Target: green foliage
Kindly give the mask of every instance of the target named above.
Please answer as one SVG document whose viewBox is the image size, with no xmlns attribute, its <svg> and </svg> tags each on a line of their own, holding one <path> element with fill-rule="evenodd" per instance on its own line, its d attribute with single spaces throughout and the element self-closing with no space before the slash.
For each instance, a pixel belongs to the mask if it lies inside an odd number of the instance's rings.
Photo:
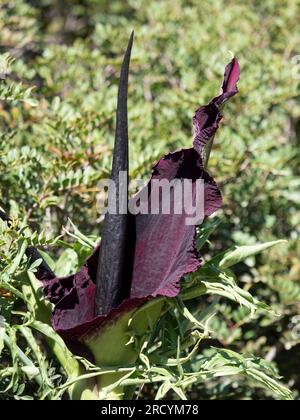
<svg viewBox="0 0 300 420">
<path fill-rule="evenodd" d="M 291 399 L 291 392 L 280 383 L 278 373 L 275 367 L 254 355 L 245 356 L 225 348 L 203 347 L 204 342 L 215 339 L 221 341 L 222 329 L 214 322 L 219 301 L 215 301 L 208 305 L 204 301 L 193 302 L 191 309 L 183 303 L 197 296 L 222 296 L 239 303 L 244 310 L 230 315 L 235 321 L 246 318 L 253 319 L 260 313 L 271 310 L 238 286 L 230 270 L 222 271 L 216 257 L 185 283 L 181 294 L 178 299 L 163 299 L 165 306 L 164 314 L 157 325 L 153 324 L 150 334 L 132 329 L 136 318 L 142 309 L 136 311 L 127 321 L 132 333 L 127 339 L 140 352 L 138 363 L 134 366 L 96 366 L 83 359 L 73 357 L 63 342 L 49 326 L 50 308 L 42 295 L 39 285 L 34 276 L 37 264 L 28 265 L 23 255 L 28 243 L 32 243 L 35 236 L 19 234 L 10 258 L 1 274 L 1 287 L 26 305 L 26 312 L 20 310 L 11 312 L 15 319 L 2 318 L 1 332 L 4 367 L 0 371 L 2 382 L 2 392 L 6 397 L 11 396 L 20 399 L 27 399 L 38 395 L 40 399 L 58 399 L 68 391 L 74 393 L 74 385 L 79 384 L 84 380 L 118 374 L 118 379 L 102 389 L 101 398 L 109 397 L 114 390 L 135 386 L 152 384 L 156 399 L 165 398 L 172 390 L 180 399 L 187 399 L 195 386 L 200 386 L 220 378 L 224 381 L 227 377 L 241 378 L 248 382 L 252 390 L 261 389 L 280 398 Z M 69 248 L 62 254 L 54 268 L 58 270 L 67 253 L 68 261 L 78 262 L 76 251 L 78 243 L 85 244 L 86 251 L 95 245 L 75 228 L 72 234 L 74 241 L 72 254 Z M 42 342 L 46 344 L 63 370 L 60 374 L 53 367 L 51 361 L 46 359 Z M 6 231 L 6 235 L 16 235 L 16 231 L 12 229 Z M 26 347 L 26 353 L 18 346 L 19 342 Z M 80 375 L 79 360 L 85 369 Z M 49 243 L 44 239 L 40 244 L 44 246 Z M 68 376 L 68 380 L 64 380 L 63 373 Z M 212 325 L 217 326 L 216 330 L 212 329 Z"/>
<path fill-rule="evenodd" d="M 140 398 L 206 398 L 243 399 L 290 398 L 290 393 L 278 382 L 278 376 L 293 389 L 294 397 L 299 398 L 300 382 L 299 371 L 300 337 L 295 331 L 300 298 L 299 228 L 300 224 L 299 175 L 299 73 L 294 57 L 299 54 L 300 35 L 296 30 L 300 10 L 298 0 L 237 1 L 155 0 L 81 0 L 12 0 L 0 2 L 0 172 L 0 205 L 15 219 L 12 228 L 0 222 L 0 398 L 61 398 L 76 380 L 68 370 L 68 351 L 47 325 L 48 319 L 36 321 L 38 308 L 32 294 L 35 287 L 32 278 L 36 267 L 28 262 L 24 253 L 28 243 L 47 250 L 50 255 L 48 263 L 62 276 L 79 268 L 101 235 L 97 210 L 97 182 L 109 173 L 114 132 L 117 84 L 121 58 L 132 28 L 136 34 L 131 70 L 129 94 L 129 122 L 132 177 L 148 177 L 153 163 L 162 155 L 179 147 L 189 147 L 191 142 L 191 120 L 195 109 L 216 94 L 224 66 L 233 50 L 241 64 L 240 94 L 228 105 L 223 128 L 217 136 L 208 167 L 221 186 L 225 202 L 221 219 L 210 220 L 200 229 L 197 243 L 206 260 L 204 268 L 185 279 L 180 300 L 167 302 L 168 309 L 142 351 L 139 364 L 134 368 L 124 366 L 123 387 L 140 386 Z M 258 255 L 259 245 L 279 239 L 289 241 Z M 102 375 L 108 367 L 95 367 L 85 362 L 85 375 Z"/>
</svg>

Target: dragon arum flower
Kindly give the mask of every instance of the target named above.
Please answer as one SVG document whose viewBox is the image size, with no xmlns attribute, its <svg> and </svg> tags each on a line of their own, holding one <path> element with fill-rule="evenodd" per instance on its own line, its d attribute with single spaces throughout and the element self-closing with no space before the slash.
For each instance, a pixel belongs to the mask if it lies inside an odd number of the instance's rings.
<svg viewBox="0 0 300 420">
<path fill-rule="evenodd" d="M 142 334 L 150 318 L 154 324 L 161 312 L 161 297 L 176 297 L 180 291 L 180 280 L 187 274 L 195 271 L 203 264 L 195 246 L 196 226 L 185 224 L 187 213 L 177 214 L 173 211 L 168 214 L 106 214 L 102 234 L 101 243 L 78 273 L 64 278 L 59 278 L 40 267 L 36 276 L 43 282 L 43 288 L 46 296 L 54 305 L 52 317 L 52 325 L 56 332 L 62 337 L 73 352 L 81 354 L 85 351 L 97 362 L 109 366 L 126 361 L 133 361 L 136 356 L 134 347 L 126 346 L 126 355 L 119 349 L 129 341 L 126 333 L 130 328 Z M 204 216 L 209 217 L 222 206 L 221 194 L 216 183 L 206 170 L 205 156 L 222 119 L 221 108 L 227 100 L 238 92 L 236 84 L 239 78 L 239 65 L 237 59 L 233 58 L 226 68 L 221 93 L 207 105 L 201 107 L 196 111 L 193 121 L 194 130 L 193 147 L 170 153 L 160 159 L 153 169 L 151 180 L 191 180 L 194 185 L 198 179 L 203 180 L 204 188 Z M 114 155 L 111 179 L 115 181 L 118 188 L 118 176 L 120 171 L 128 171 L 127 89 L 130 57 L 133 41 L 132 33 L 122 66 L 119 87 Z M 143 308 L 147 308 L 148 314 L 143 313 Z M 117 193 L 117 200 L 121 200 L 121 196 Z"/>
</svg>

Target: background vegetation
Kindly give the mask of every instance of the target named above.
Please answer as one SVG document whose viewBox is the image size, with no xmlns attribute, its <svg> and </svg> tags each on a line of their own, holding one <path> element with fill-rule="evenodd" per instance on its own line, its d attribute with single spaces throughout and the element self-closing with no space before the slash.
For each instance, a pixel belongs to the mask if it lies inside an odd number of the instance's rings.
<svg viewBox="0 0 300 420">
<path fill-rule="evenodd" d="M 212 337 L 202 350 L 209 351 L 208 345 L 262 357 L 276 369 L 298 399 L 300 388 L 300 335 L 299 331 L 300 283 L 299 240 L 300 218 L 300 73 L 295 56 L 300 55 L 299 0 L 240 1 L 236 0 L 112 0 L 0 0 L 0 50 L 1 54 L 0 115 L 0 206 L 15 219 L 32 243 L 47 248 L 51 255 L 59 257 L 55 269 L 60 276 L 78 269 L 90 251 L 78 239 L 67 234 L 71 229 L 69 217 L 81 232 L 96 240 L 100 235 L 96 206 L 98 181 L 109 174 L 114 133 L 117 84 L 121 60 L 131 29 L 136 33 L 131 69 L 129 96 L 129 113 L 131 177 L 147 177 L 158 158 L 170 150 L 191 145 L 191 122 L 194 111 L 217 93 L 225 64 L 231 59 L 228 51 L 234 52 L 241 64 L 240 94 L 226 107 L 224 124 L 217 136 L 208 168 L 221 186 L 225 202 L 224 208 L 217 218 L 220 223 L 203 250 L 207 259 L 233 245 L 248 245 L 279 239 L 287 239 L 289 243 L 273 248 L 262 256 L 251 257 L 235 267 L 239 286 L 273 307 L 278 317 L 262 312 L 250 320 L 249 311 L 222 298 L 218 300 L 210 296 L 200 302 L 204 307 L 213 302 L 215 315 L 210 323 Z M 15 328 L 26 311 L 22 302 L 22 272 L 27 263 L 15 259 L 21 246 L 20 234 L 0 223 L 1 282 L 6 285 L 0 289 L 0 312 L 6 323 L 10 339 L 10 352 L 0 336 L 0 368 L 14 367 L 10 389 L 2 374 L 1 398 L 40 398 L 43 392 L 32 383 L 35 366 L 44 367 L 45 380 L 62 381 L 63 374 L 39 337 L 35 339 L 44 352 L 33 346 L 27 330 L 20 331 Z M 247 380 L 230 377 L 210 379 L 189 389 L 189 396 L 196 399 L 213 398 L 276 398 L 272 393 L 250 385 Z M 32 361 L 32 372 L 17 370 L 19 349 Z M 153 389 L 144 387 L 141 398 L 153 398 Z M 5 71 L 9 60 L 7 54 L 16 60 Z M 7 269 L 13 281 L 7 282 Z"/>
</svg>

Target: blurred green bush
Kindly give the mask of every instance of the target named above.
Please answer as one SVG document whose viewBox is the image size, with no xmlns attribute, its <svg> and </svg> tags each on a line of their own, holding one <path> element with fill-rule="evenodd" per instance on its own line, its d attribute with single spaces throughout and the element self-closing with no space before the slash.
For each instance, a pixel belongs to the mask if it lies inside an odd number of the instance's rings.
<svg viewBox="0 0 300 420">
<path fill-rule="evenodd" d="M 11 216 L 25 219 L 34 231 L 43 227 L 46 236 L 53 238 L 60 235 L 69 218 L 86 234 L 100 235 L 96 227 L 97 216 L 96 203 L 98 181 L 109 173 L 114 132 L 117 84 L 120 64 L 130 31 L 134 28 L 136 35 L 131 68 L 129 95 L 129 123 L 132 177 L 146 177 L 158 158 L 170 150 L 190 146 L 193 111 L 217 93 L 224 66 L 229 60 L 231 50 L 238 58 L 241 65 L 240 94 L 227 106 L 223 129 L 218 133 L 210 161 L 210 170 L 222 187 L 225 203 L 221 223 L 205 249 L 206 258 L 232 245 L 251 244 L 282 238 L 288 239 L 288 245 L 275 248 L 266 255 L 249 259 L 237 267 L 236 273 L 242 286 L 273 306 L 279 316 L 274 318 L 263 315 L 249 323 L 248 314 L 233 304 L 221 300 L 214 309 L 218 315 L 212 322 L 216 342 L 239 352 L 255 354 L 273 362 L 297 396 L 300 389 L 299 359 L 300 355 L 300 335 L 295 333 L 300 304 L 299 230 L 300 226 L 300 66 L 296 58 L 300 53 L 300 34 L 297 30 L 300 7 L 298 0 L 241 1 L 237 0 L 125 0 L 30 0 L 2 0 L 0 6 L 0 52 L 15 58 L 12 68 L 0 85 L 0 204 Z M 261 398 L 260 391 L 241 383 L 218 381 L 190 391 L 195 398 L 233 398 Z M 82 263 L 83 255 L 68 249 L 70 266 L 62 262 L 60 274 L 66 274 Z M 9 310 L 9 300 L 0 290 L 1 312 Z M 35 243 L 45 244 L 45 239 L 35 238 Z M 3 249 L 8 246 L 1 238 Z"/>
</svg>

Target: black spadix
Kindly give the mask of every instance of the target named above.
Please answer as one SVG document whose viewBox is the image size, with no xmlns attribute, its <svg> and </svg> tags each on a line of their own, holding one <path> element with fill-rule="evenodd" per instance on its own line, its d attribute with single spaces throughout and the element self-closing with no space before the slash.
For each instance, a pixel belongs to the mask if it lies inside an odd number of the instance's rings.
<svg viewBox="0 0 300 420">
<path fill-rule="evenodd" d="M 128 117 L 127 112 L 128 78 L 131 52 L 133 43 L 134 34 L 132 31 L 122 65 L 119 84 L 116 119 L 116 128 L 111 179 L 115 184 L 116 188 L 116 214 L 107 213 L 105 219 L 103 227 L 96 282 L 95 308 L 94 309 L 95 315 L 105 315 L 113 308 L 118 306 L 124 298 L 128 297 L 130 292 L 130 285 L 129 266 L 131 263 L 126 256 L 128 248 L 130 245 L 128 240 L 130 217 L 127 212 L 128 204 Z M 126 173 L 126 193 L 124 196 L 124 185 L 121 189 L 119 173 L 121 172 Z M 126 214 L 122 214 L 125 210 Z"/>
</svg>

